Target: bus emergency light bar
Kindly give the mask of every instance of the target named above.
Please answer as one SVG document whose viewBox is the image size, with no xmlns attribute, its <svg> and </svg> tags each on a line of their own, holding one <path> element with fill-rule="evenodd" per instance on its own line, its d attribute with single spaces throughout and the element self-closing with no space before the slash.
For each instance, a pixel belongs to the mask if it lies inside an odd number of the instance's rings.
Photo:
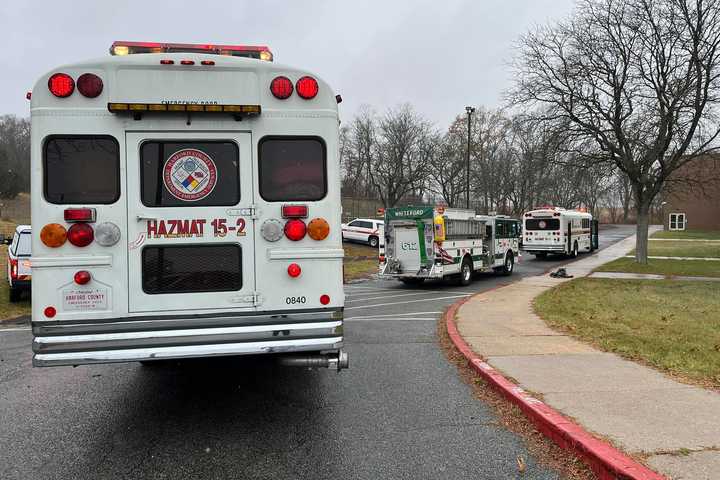
<svg viewBox="0 0 720 480">
<path fill-rule="evenodd" d="M 154 112 L 196 112 L 219 113 L 227 113 L 246 116 L 257 115 L 261 114 L 261 109 L 260 105 L 236 105 L 214 104 L 174 104 L 152 103 L 120 103 L 112 102 L 108 104 L 108 110 L 112 113 L 131 113 Z"/>
<path fill-rule="evenodd" d="M 122 55 L 152 53 L 201 53 L 251 58 L 267 61 L 273 61 L 273 55 L 268 46 L 230 45 L 195 44 L 144 42 L 115 41 L 110 48 L 110 55 Z"/>
</svg>

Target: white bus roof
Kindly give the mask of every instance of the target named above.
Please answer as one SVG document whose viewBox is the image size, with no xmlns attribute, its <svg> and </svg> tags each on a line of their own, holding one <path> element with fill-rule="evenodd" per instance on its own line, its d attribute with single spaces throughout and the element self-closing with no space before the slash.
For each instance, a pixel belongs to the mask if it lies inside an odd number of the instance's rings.
<svg viewBox="0 0 720 480">
<path fill-rule="evenodd" d="M 326 115 L 337 116 L 337 100 L 331 87 L 316 75 L 305 70 L 261 60 L 238 57 L 197 53 L 152 53 L 103 57 L 60 66 L 40 77 L 33 89 L 31 97 L 31 110 L 36 114 L 40 109 L 107 110 L 109 103 L 257 105 L 261 105 L 263 112 L 269 110 L 300 110 L 324 111 Z M 76 93 L 66 98 L 57 98 L 49 91 L 48 80 L 54 73 L 66 73 L 76 79 L 85 72 L 99 75 L 103 82 L 103 92 L 96 98 L 86 98 Z M 318 95 L 311 102 L 294 94 L 285 100 L 275 99 L 269 88 L 271 80 L 278 76 L 287 76 L 293 83 L 306 74 L 318 81 Z M 172 62 L 172 64 L 161 64 L 161 60 Z M 193 65 L 182 65 L 183 61 Z"/>
<path fill-rule="evenodd" d="M 592 216 L 589 212 L 585 212 L 577 210 L 568 210 L 563 208 L 557 207 L 549 207 L 545 208 L 540 208 L 532 210 L 525 212 L 524 217 L 538 214 L 543 215 L 548 215 L 559 214 L 559 216 L 566 216 L 587 217 L 592 218 Z"/>
</svg>

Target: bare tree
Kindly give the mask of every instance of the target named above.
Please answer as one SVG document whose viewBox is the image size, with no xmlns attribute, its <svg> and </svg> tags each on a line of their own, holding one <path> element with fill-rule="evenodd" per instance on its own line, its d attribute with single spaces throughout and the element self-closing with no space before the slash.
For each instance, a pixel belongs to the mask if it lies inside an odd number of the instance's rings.
<svg viewBox="0 0 720 480">
<path fill-rule="evenodd" d="M 670 175 L 679 168 L 715 148 L 719 131 L 716 116 L 718 85 L 718 59 L 720 43 L 720 0 L 579 0 L 577 10 L 571 19 L 527 34 L 520 39 L 521 52 L 516 64 L 517 81 L 510 95 L 511 102 L 533 107 L 542 106 L 546 121 L 563 123 L 567 141 L 584 147 L 590 139 L 596 146 L 594 151 L 580 151 L 586 164 L 610 164 L 626 175 L 631 184 L 638 215 L 636 261 L 647 264 L 647 235 L 651 205 Z"/>
<path fill-rule="evenodd" d="M 370 158 L 369 169 L 369 180 L 386 208 L 395 206 L 400 200 L 411 194 L 419 194 L 418 190 L 424 186 L 430 160 L 437 154 L 437 137 L 429 122 L 415 112 L 410 105 L 405 104 L 397 108 L 388 110 L 384 117 L 379 120 L 374 151 Z"/>
<path fill-rule="evenodd" d="M 466 147 L 466 127 L 454 121 L 449 130 L 441 139 L 435 155 L 431 158 L 427 176 L 428 182 L 428 190 L 438 196 L 450 207 L 458 207 L 466 191 L 466 181 L 465 177 L 466 165 L 465 153 Z"/>
<path fill-rule="evenodd" d="M 29 120 L 10 115 L 0 116 L 0 198 L 15 198 L 19 192 L 28 192 L 30 187 L 30 124 Z"/>
</svg>

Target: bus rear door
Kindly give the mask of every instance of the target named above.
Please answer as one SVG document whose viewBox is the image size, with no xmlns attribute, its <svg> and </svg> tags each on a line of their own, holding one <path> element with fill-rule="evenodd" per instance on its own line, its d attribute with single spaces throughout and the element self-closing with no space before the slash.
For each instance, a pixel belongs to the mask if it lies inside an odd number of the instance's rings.
<svg viewBox="0 0 720 480">
<path fill-rule="evenodd" d="M 254 204 L 251 139 L 250 133 L 185 133 L 152 131 L 126 133 L 128 210 L 128 289 L 129 312 L 161 312 L 237 308 L 253 309 L 256 301 L 253 226 Z"/>
</svg>

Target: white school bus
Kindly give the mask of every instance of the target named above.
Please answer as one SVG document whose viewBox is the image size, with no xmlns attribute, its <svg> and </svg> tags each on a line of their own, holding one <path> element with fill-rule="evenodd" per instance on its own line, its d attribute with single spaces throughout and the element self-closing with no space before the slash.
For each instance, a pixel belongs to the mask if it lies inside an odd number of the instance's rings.
<svg viewBox="0 0 720 480">
<path fill-rule="evenodd" d="M 523 249 L 528 253 L 533 254 L 537 257 L 543 258 L 549 254 L 561 254 L 575 257 L 581 252 L 590 252 L 598 248 L 598 222 L 587 212 L 547 206 L 526 212 L 523 216 Z"/>
<path fill-rule="evenodd" d="M 113 56 L 56 67 L 38 80 L 31 97 L 32 145 L 33 292 L 32 321 L 34 366 L 68 365 L 255 354 L 277 354 L 288 365 L 346 368 L 348 362 L 343 347 L 343 304 L 340 187 L 338 159 L 338 100 L 330 87 L 311 72 L 271 63 L 272 55 L 266 47 L 155 44 L 116 42 L 111 49 Z"/>
</svg>

